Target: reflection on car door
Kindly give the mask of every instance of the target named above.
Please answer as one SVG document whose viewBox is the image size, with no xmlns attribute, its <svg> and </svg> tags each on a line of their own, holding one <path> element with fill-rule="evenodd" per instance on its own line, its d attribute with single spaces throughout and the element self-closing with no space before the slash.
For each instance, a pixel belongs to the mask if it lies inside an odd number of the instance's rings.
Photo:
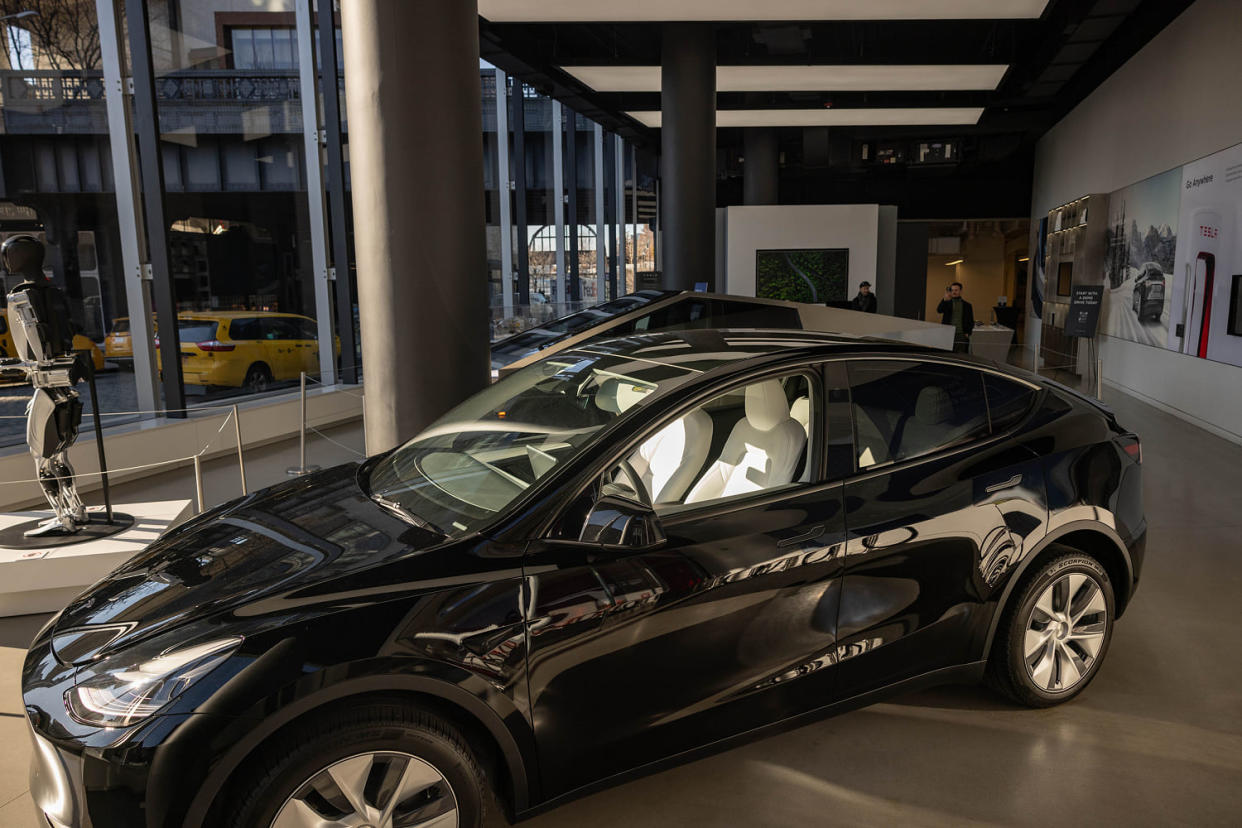
<svg viewBox="0 0 1242 828">
<path fill-rule="evenodd" d="M 684 509 L 663 519 L 668 541 L 657 549 L 629 554 L 602 554 L 580 544 L 537 541 L 526 553 L 529 588 L 529 693 L 543 777 L 549 795 L 559 794 L 591 781 L 831 702 L 833 693 L 832 665 L 836 656 L 836 622 L 844 531 L 840 484 L 792 483 L 773 490 Z"/>
<path fill-rule="evenodd" d="M 837 669 L 842 695 L 855 695 L 904 678 L 975 660 L 995 604 L 993 588 L 1016 559 L 1021 539 L 1007 526 L 1006 504 L 1043 501 L 1043 479 L 1032 451 L 1003 441 L 987 441 L 991 434 L 982 373 L 968 367 L 913 361 L 879 360 L 849 362 L 858 473 L 844 486 L 848 540 L 839 625 L 841 663 Z M 1014 507 L 1014 528 L 1021 530 L 1024 516 Z"/>
</svg>

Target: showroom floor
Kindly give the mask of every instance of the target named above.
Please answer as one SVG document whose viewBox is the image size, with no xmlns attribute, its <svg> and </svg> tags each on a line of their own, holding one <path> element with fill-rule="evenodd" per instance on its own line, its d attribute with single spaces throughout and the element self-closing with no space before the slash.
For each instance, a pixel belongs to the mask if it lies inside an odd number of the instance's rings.
<svg viewBox="0 0 1242 828">
<path fill-rule="evenodd" d="M 1242 823 L 1242 659 L 1234 632 L 1236 603 L 1242 592 L 1242 449 L 1122 394 L 1106 392 L 1122 423 L 1143 435 L 1149 538 L 1144 580 L 1132 606 L 1118 626 L 1103 671 L 1081 698 L 1063 707 L 1040 711 L 1014 708 L 981 688 L 945 688 L 907 696 L 785 733 L 584 798 L 529 821 L 530 828 L 713 825 L 1063 825 L 1236 825 Z M 27 740 L 18 689 L 22 650 L 45 616 L 0 620 L 0 744 L 0 827 L 33 828 L 37 825 L 26 789 Z"/>
</svg>

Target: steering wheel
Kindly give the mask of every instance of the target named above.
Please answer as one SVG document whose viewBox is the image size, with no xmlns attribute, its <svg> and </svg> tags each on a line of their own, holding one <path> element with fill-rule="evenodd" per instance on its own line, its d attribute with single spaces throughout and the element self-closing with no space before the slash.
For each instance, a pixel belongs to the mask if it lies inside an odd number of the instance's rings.
<svg viewBox="0 0 1242 828">
<path fill-rule="evenodd" d="M 651 500 L 651 496 L 642 480 L 642 478 L 637 472 L 628 459 L 622 459 L 618 464 L 617 469 L 624 469 L 630 480 L 630 486 L 635 492 L 641 505 L 650 508 L 654 508 Z M 617 483 L 619 475 L 613 474 L 610 482 Z"/>
</svg>

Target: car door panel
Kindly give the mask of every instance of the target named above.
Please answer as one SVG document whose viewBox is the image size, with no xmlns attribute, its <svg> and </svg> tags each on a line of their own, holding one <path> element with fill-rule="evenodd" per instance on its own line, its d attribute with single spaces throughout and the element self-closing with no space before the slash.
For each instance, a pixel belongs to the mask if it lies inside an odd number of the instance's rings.
<svg viewBox="0 0 1242 828">
<path fill-rule="evenodd" d="M 836 659 L 835 629 L 845 535 L 839 484 L 762 498 L 756 503 L 668 519 L 666 544 L 660 549 L 609 559 L 574 545 L 538 542 L 527 553 L 528 578 L 534 599 L 530 619 L 529 690 L 545 782 L 553 796 L 597 779 L 831 702 L 833 676 L 825 668 Z M 587 575 L 606 589 L 607 599 L 593 593 L 573 617 L 557 616 L 539 597 L 560 580 L 589 582 Z"/>
<path fill-rule="evenodd" d="M 862 693 L 909 677 L 982 659 L 981 644 L 996 604 L 994 598 L 1005 574 L 1019 558 L 1024 538 L 1042 525 L 1041 507 L 1029 505 L 1042 501 L 1042 475 L 1033 451 L 990 436 L 986 422 L 962 443 L 861 473 L 846 483 L 847 562 L 839 624 L 841 643 L 840 686 L 842 694 Z M 959 393 L 954 404 L 963 407 Z"/>
</svg>

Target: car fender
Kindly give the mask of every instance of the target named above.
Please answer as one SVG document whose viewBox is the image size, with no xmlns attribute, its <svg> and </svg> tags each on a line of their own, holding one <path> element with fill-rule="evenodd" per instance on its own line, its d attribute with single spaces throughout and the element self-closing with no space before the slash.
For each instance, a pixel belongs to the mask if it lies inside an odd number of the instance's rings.
<svg viewBox="0 0 1242 828">
<path fill-rule="evenodd" d="M 1058 523 L 1033 545 L 1010 572 L 998 599 L 996 609 L 992 616 L 983 645 L 981 658 L 986 659 L 992 648 L 995 636 L 1005 612 L 1008 608 L 1014 591 L 1030 567 L 1041 558 L 1042 553 L 1059 539 L 1077 531 L 1090 531 L 1105 537 L 1114 544 L 1124 561 L 1129 582 L 1124 586 L 1127 590 L 1133 581 L 1133 563 L 1128 549 L 1116 530 L 1103 521 L 1091 519 L 1076 519 Z M 1095 512 L 1108 512 L 1098 507 L 1089 507 Z"/>
<path fill-rule="evenodd" d="M 396 664 L 391 659 L 375 659 L 365 662 L 342 665 L 308 674 L 290 686 L 277 688 L 245 716 L 230 719 L 228 730 L 238 732 L 236 740 L 212 762 L 209 771 L 186 809 L 185 826 L 201 826 L 215 801 L 235 770 L 271 736 L 292 721 L 349 697 L 380 694 L 416 694 L 432 697 L 467 713 L 493 737 L 512 782 L 513 806 L 519 812 L 528 809 L 537 792 L 532 790 L 536 758 L 532 729 L 514 703 L 481 678 L 457 666 L 436 662 L 408 662 Z M 204 714 L 203 718 L 222 719 L 218 715 Z"/>
</svg>

